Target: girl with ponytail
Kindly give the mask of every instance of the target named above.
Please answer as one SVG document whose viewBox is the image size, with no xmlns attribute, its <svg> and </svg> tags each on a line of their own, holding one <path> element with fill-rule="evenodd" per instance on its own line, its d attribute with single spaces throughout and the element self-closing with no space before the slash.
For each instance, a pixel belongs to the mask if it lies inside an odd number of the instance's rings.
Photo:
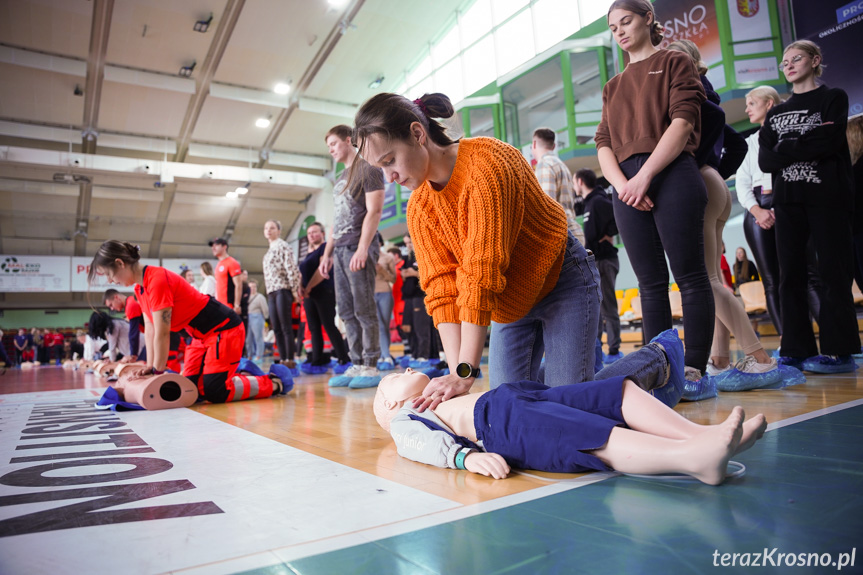
<svg viewBox="0 0 863 575">
<path fill-rule="evenodd" d="M 421 287 L 426 292 L 425 305 L 439 331 L 452 374 L 431 380 L 415 406 L 421 410 L 468 391 L 477 375 L 487 329 L 491 325 L 489 364 L 491 387 L 496 387 L 507 381 L 540 379 L 540 363 L 545 354 L 545 385 L 553 386 L 593 379 L 594 346 L 599 309 L 599 277 L 592 257 L 568 231 L 564 209 L 542 191 L 533 171 L 518 149 L 493 138 L 452 139 L 438 119 L 452 117 L 455 109 L 444 94 L 427 94 L 413 101 L 396 94 L 379 94 L 363 104 L 355 117 L 354 139 L 363 157 L 374 166 L 382 168 L 386 180 L 413 190 L 407 210 L 407 224 L 417 257 Z"/>
</svg>

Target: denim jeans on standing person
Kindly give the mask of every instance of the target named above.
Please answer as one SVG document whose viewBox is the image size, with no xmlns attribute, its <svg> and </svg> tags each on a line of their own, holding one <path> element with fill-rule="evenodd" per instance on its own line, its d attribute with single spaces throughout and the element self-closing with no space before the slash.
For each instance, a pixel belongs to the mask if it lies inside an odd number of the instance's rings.
<svg viewBox="0 0 863 575">
<path fill-rule="evenodd" d="M 685 345 L 685 364 L 704 372 L 710 353 L 713 337 L 715 318 L 714 299 L 705 264 L 704 237 L 704 217 L 707 204 L 707 190 L 693 156 L 683 152 L 651 181 L 647 194 L 655 204 L 651 211 L 641 211 L 625 204 L 614 194 L 613 205 L 616 222 L 638 281 L 642 307 L 644 340 L 648 341 L 673 326 L 669 297 L 669 265 L 680 290 L 683 310 L 683 323 L 686 336 Z M 626 178 L 633 178 L 648 159 L 649 154 L 636 154 L 620 163 L 620 167 Z"/>
<path fill-rule="evenodd" d="M 600 281 L 593 255 L 569 232 L 559 278 L 553 290 L 534 306 L 523 318 L 511 323 L 492 323 L 489 357 L 490 387 L 495 388 L 507 382 L 527 380 L 538 381 L 541 359 L 546 355 L 545 384 L 551 387 L 594 379 L 594 351 L 601 296 L 599 287 Z"/>
<path fill-rule="evenodd" d="M 333 268 L 338 312 L 346 327 L 350 358 L 353 364 L 375 367 L 380 356 L 380 349 L 377 310 L 374 298 L 374 288 L 377 262 L 379 255 L 379 245 L 376 237 L 369 248 L 365 267 L 355 272 L 350 270 L 350 262 L 357 249 L 357 245 L 335 246 Z"/>
<path fill-rule="evenodd" d="M 376 292 L 374 295 L 378 317 L 379 327 L 379 338 L 381 354 L 382 359 L 391 357 L 390 349 L 391 343 L 390 325 L 392 318 L 394 303 L 392 291 L 386 292 Z"/>
<path fill-rule="evenodd" d="M 263 332 L 265 320 L 263 314 L 259 313 L 250 313 L 248 319 L 249 326 L 246 339 L 246 347 L 248 355 L 253 359 L 257 359 L 261 358 L 264 350 Z"/>
</svg>

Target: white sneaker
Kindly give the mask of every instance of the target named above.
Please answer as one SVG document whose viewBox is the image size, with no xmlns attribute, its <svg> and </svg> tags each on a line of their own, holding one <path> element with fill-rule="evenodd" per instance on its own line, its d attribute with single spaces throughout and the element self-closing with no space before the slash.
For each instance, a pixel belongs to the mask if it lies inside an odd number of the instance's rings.
<svg viewBox="0 0 863 575">
<path fill-rule="evenodd" d="M 356 377 L 361 375 L 361 373 L 364 369 L 362 365 L 353 365 L 345 371 L 343 375 L 347 377 Z"/>
<path fill-rule="evenodd" d="M 753 356 L 746 356 L 738 361 L 735 367 L 739 371 L 743 373 L 765 373 L 777 369 L 778 365 L 776 358 L 771 358 L 769 363 L 765 364 L 758 363 Z"/>
<path fill-rule="evenodd" d="M 712 376 L 716 376 L 730 370 L 734 368 L 730 363 L 724 368 L 719 368 L 715 367 L 712 359 L 708 361 L 708 365 L 706 371 L 707 375 Z"/>
<path fill-rule="evenodd" d="M 380 377 L 380 371 L 375 367 L 370 366 L 366 366 L 361 368 L 359 375 L 359 377 Z"/>
</svg>

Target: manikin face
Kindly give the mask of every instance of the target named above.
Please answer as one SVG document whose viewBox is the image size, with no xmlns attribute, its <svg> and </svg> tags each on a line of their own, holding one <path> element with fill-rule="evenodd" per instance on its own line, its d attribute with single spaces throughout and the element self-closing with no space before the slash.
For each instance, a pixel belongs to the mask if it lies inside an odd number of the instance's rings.
<svg viewBox="0 0 863 575">
<path fill-rule="evenodd" d="M 124 311 L 125 307 L 125 301 L 123 301 L 124 298 L 118 294 L 105 302 L 107 307 L 113 311 L 118 312 Z"/>
<path fill-rule="evenodd" d="M 425 147 L 426 135 L 420 124 L 416 121 L 412 126 L 412 135 L 409 141 L 394 140 L 388 139 L 380 134 L 373 134 L 366 139 L 364 146 L 364 157 L 371 165 L 382 169 L 387 182 L 394 182 L 410 190 L 415 190 L 425 181 L 429 179 L 430 166 L 428 149 Z"/>
<path fill-rule="evenodd" d="M 380 393 L 382 393 L 388 404 L 398 404 L 398 408 L 406 401 L 420 395 L 423 391 L 431 379 L 424 373 L 408 368 L 404 373 L 394 373 L 383 377 L 379 385 Z"/>
<path fill-rule="evenodd" d="M 746 104 L 745 111 L 751 123 L 762 125 L 766 117 L 767 112 L 773 107 L 773 99 L 760 99 L 749 95 L 746 99 Z"/>
<path fill-rule="evenodd" d="M 104 274 L 109 283 L 113 285 L 120 285 L 128 287 L 135 284 L 134 275 L 130 267 L 125 264 L 121 259 L 116 259 L 114 268 L 112 269 L 100 267 L 96 267 L 98 272 Z"/>
<path fill-rule="evenodd" d="M 815 68 L 820 64 L 821 60 L 818 56 L 811 56 L 805 52 L 795 48 L 785 51 L 782 61 L 783 72 L 788 82 L 794 84 L 799 84 L 813 78 Z"/>
<path fill-rule="evenodd" d="M 324 236 L 322 231 L 319 226 L 315 226 L 308 227 L 307 233 L 307 237 L 311 245 L 317 245 L 315 246 L 322 244 L 324 240 Z"/>
<path fill-rule="evenodd" d="M 273 221 L 269 221 L 265 223 L 263 231 L 265 237 L 268 241 L 272 241 L 278 238 L 280 234 L 280 230 L 277 224 Z"/>
<path fill-rule="evenodd" d="M 649 27 L 652 23 L 652 15 L 648 14 L 645 18 L 630 11 L 621 9 L 616 9 L 609 14 L 607 19 L 610 31 L 621 49 L 628 52 L 639 49 L 644 46 L 645 43 L 650 44 L 650 32 Z"/>
<path fill-rule="evenodd" d="M 345 163 L 351 156 L 354 149 L 349 138 L 343 140 L 335 134 L 332 134 L 326 138 L 326 144 L 330 154 L 336 162 Z"/>
</svg>

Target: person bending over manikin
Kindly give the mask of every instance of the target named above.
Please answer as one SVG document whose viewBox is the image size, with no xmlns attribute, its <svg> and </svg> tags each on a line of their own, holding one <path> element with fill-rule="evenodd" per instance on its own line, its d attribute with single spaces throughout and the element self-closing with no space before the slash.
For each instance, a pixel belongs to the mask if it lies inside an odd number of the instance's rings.
<svg viewBox="0 0 863 575">
<path fill-rule="evenodd" d="M 393 436 L 399 455 L 415 461 L 446 468 L 461 469 L 499 479 L 506 478 L 511 467 L 554 472 L 616 471 L 635 474 L 687 474 L 709 485 L 718 485 L 725 479 L 727 463 L 732 456 L 751 447 L 764 434 L 767 423 L 762 413 L 746 421 L 741 406 L 734 407 L 727 419 L 716 425 L 699 425 L 683 417 L 640 388 L 630 377 L 621 377 L 554 387 L 528 381 L 505 384 L 488 392 L 461 395 L 440 403 L 436 408 L 419 413 L 411 406 L 422 401 L 422 392 L 430 380 L 425 374 L 408 369 L 405 373 L 388 375 L 382 379 L 375 396 L 374 409 L 377 422 Z"/>
</svg>

